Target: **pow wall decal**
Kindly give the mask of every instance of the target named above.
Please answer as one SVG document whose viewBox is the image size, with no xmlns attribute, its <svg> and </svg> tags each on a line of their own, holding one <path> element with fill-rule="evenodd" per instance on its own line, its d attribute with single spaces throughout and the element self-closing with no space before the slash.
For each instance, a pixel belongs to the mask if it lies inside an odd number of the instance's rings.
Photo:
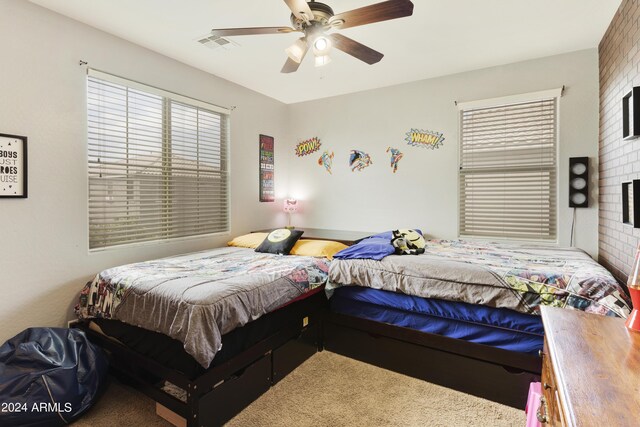
<svg viewBox="0 0 640 427">
<path fill-rule="evenodd" d="M 411 129 L 406 135 L 405 141 L 407 141 L 408 145 L 415 146 L 423 147 L 432 149 L 436 149 L 440 147 L 445 139 L 443 133 L 432 131 L 423 130 L 417 129 Z"/>
<path fill-rule="evenodd" d="M 319 151 L 321 144 L 319 137 L 314 137 L 309 139 L 302 141 L 297 144 L 295 148 L 295 152 L 296 156 L 301 157 L 311 154 L 315 152 Z"/>
<path fill-rule="evenodd" d="M 318 160 L 319 165 L 324 167 L 328 173 L 332 174 L 332 164 L 334 156 L 334 152 L 330 152 L 326 150 L 325 150 Z"/>
<path fill-rule="evenodd" d="M 398 162 L 402 159 L 403 155 L 403 153 L 399 151 L 399 149 L 388 147 L 386 151 L 387 153 L 391 152 L 390 165 L 393 171 L 393 173 L 396 173 L 398 168 Z"/>
<path fill-rule="evenodd" d="M 363 151 L 357 150 L 350 150 L 349 165 L 352 172 L 357 171 L 355 170 L 361 171 L 365 168 L 373 164 L 372 160 L 369 154 L 364 153 Z"/>
</svg>

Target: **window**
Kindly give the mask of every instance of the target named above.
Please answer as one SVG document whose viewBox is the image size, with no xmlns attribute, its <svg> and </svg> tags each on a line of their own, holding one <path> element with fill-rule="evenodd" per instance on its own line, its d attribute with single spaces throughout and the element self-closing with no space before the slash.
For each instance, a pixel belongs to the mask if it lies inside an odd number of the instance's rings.
<svg viewBox="0 0 640 427">
<path fill-rule="evenodd" d="M 461 236 L 467 236 L 552 241 L 556 241 L 557 109 L 558 90 L 555 96 L 545 91 L 544 97 L 528 96 L 526 101 L 506 102 L 498 105 L 484 106 L 472 102 L 461 105 L 460 203 L 459 228 Z"/>
<path fill-rule="evenodd" d="M 228 115 L 226 110 L 188 98 L 91 70 L 88 79 L 88 113 L 89 249 L 102 248 L 129 243 L 169 239 L 228 231 L 228 169 L 227 165 Z"/>
</svg>

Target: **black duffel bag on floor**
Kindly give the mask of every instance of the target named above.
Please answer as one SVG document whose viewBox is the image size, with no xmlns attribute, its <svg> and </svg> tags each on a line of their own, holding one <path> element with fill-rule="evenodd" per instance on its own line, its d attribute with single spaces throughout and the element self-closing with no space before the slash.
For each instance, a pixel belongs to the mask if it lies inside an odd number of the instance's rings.
<svg viewBox="0 0 640 427">
<path fill-rule="evenodd" d="M 108 368 L 108 361 L 103 351 L 89 341 L 85 334 L 80 330 L 63 328 L 29 328 L 10 339 L 0 347 L 0 426 L 55 426 L 68 424 L 77 418 L 93 404 L 105 381 Z"/>
</svg>

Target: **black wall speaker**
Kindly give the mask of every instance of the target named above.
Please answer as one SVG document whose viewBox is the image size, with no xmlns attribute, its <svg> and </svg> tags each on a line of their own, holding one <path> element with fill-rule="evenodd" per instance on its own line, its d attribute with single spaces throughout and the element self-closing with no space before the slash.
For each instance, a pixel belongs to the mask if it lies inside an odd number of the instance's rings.
<svg viewBox="0 0 640 427">
<path fill-rule="evenodd" d="M 569 206 L 576 208 L 588 207 L 589 203 L 589 157 L 574 157 L 569 159 Z"/>
</svg>

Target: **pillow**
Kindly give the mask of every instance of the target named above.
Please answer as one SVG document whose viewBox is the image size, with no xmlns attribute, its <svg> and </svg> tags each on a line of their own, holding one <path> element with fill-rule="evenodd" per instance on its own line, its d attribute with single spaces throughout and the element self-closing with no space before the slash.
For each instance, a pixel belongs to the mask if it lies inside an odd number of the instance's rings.
<svg viewBox="0 0 640 427">
<path fill-rule="evenodd" d="M 393 237 L 391 243 L 395 249 L 395 253 L 401 255 L 416 255 L 424 253 L 426 244 L 425 240 L 419 230 L 407 229 L 401 229 L 397 230 L 393 230 L 392 233 Z"/>
<path fill-rule="evenodd" d="M 347 245 L 334 241 L 301 239 L 292 247 L 290 254 L 293 255 L 317 257 L 324 257 L 331 260 L 336 253 L 348 247 Z"/>
<path fill-rule="evenodd" d="M 388 231 L 371 236 L 368 238 L 381 238 L 386 239 L 390 241 L 394 238 L 393 233 L 393 229 L 392 231 Z M 412 230 L 422 235 L 422 233 L 420 229 L 414 229 Z"/>
<path fill-rule="evenodd" d="M 395 249 L 390 243 L 390 239 L 377 237 L 369 237 L 352 246 L 348 247 L 333 256 L 337 259 L 367 259 L 380 260 L 389 255 L 394 254 Z"/>
<path fill-rule="evenodd" d="M 279 254 L 284 255 L 288 255 L 295 244 L 304 232 L 300 230 L 282 229 L 276 229 L 269 233 L 259 246 L 254 250 L 257 252 Z"/>
<path fill-rule="evenodd" d="M 240 236 L 239 236 L 228 242 L 227 245 L 230 246 L 246 248 L 250 248 L 254 249 L 258 247 L 264 240 L 267 237 L 268 233 L 252 233 Z"/>
</svg>

